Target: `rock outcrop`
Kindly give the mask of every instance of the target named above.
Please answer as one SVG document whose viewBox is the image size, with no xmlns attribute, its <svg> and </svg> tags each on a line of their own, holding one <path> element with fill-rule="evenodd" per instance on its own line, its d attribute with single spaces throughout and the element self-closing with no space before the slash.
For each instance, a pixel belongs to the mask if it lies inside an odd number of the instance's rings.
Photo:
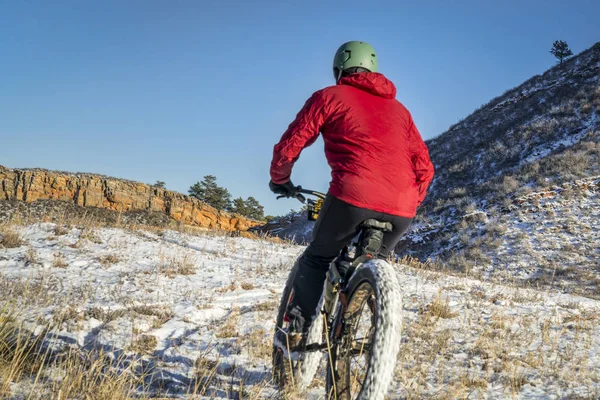
<svg viewBox="0 0 600 400">
<path fill-rule="evenodd" d="M 31 203 L 37 200 L 51 200 L 71 202 L 78 206 L 102 208 L 118 212 L 143 211 L 164 213 L 174 220 L 192 226 L 229 231 L 244 231 L 259 224 L 258 222 L 217 210 L 210 206 L 194 198 L 175 192 L 141 183 L 92 174 L 75 174 L 37 169 L 10 169 L 0 165 L 0 200 L 18 200 Z"/>
</svg>

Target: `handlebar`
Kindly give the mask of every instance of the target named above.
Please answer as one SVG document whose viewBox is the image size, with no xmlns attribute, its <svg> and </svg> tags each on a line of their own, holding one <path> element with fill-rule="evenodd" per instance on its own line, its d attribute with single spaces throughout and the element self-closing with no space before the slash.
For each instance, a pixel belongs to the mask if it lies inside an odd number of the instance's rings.
<svg viewBox="0 0 600 400">
<path fill-rule="evenodd" d="M 284 195 L 282 195 L 278 196 L 277 199 L 286 198 L 295 198 L 301 202 L 304 203 L 306 202 L 306 198 L 302 195 L 305 194 L 317 197 L 322 199 L 326 199 L 326 194 L 316 191 L 304 189 L 300 186 L 296 186 L 295 190 L 296 191 L 288 196 Z"/>
</svg>

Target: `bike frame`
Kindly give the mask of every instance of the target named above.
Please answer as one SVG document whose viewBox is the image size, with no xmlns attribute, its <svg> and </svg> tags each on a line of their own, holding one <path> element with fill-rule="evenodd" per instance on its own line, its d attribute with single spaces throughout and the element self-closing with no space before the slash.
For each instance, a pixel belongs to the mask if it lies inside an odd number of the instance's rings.
<svg viewBox="0 0 600 400">
<path fill-rule="evenodd" d="M 326 332 L 329 336 L 329 340 L 324 343 L 308 345 L 304 351 L 327 351 L 330 345 L 338 342 L 342 337 L 342 330 L 343 324 L 341 320 L 348 306 L 348 300 L 346 296 L 347 284 L 357 268 L 363 263 L 376 257 L 381 244 L 383 233 L 389 228 L 385 223 L 361 227 L 359 234 L 346 245 L 339 256 L 331 263 L 328 271 L 323 294 L 324 299 L 321 311 L 325 318 Z M 303 189 L 298 185 L 297 193 L 290 195 L 303 203 L 308 201 L 310 205 L 313 200 L 305 198 L 302 194 L 312 195 L 324 200 L 327 194 L 316 191 Z M 350 249 L 354 245 L 354 255 L 350 256 Z M 336 330 L 332 332 L 332 326 L 336 326 Z"/>
</svg>

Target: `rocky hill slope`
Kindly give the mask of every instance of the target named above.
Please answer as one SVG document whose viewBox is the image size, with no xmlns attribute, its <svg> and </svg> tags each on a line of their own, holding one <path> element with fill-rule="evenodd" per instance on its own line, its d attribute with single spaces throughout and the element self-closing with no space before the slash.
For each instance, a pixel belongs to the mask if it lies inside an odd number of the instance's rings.
<svg viewBox="0 0 600 400">
<path fill-rule="evenodd" d="M 438 268 L 488 279 L 514 280 L 527 285 L 548 286 L 600 297 L 600 197 L 600 42 L 589 49 L 495 98 L 441 135 L 427 142 L 436 170 L 436 176 L 410 233 L 398 248 L 399 254 L 412 256 L 431 263 Z M 295 215 L 293 224 L 276 220 L 262 230 L 276 230 L 280 236 L 307 238 L 311 230 Z"/>
<path fill-rule="evenodd" d="M 600 295 L 600 276 L 598 272 L 600 256 L 600 102 L 600 42 L 562 65 L 557 66 L 496 98 L 438 137 L 428 142 L 437 173 L 419 218 L 401 249 L 419 258 L 432 260 L 442 268 L 491 279 L 513 279 L 529 285 L 550 286 L 594 296 Z"/>
<path fill-rule="evenodd" d="M 37 169 L 10 169 L 0 166 L 0 204 L 0 210 L 23 209 L 21 202 L 38 204 L 43 204 L 46 211 L 52 207 L 47 200 L 69 203 L 75 207 L 68 208 L 68 212 L 74 212 L 79 207 L 108 210 L 120 214 L 143 213 L 154 214 L 153 220 L 174 221 L 191 226 L 229 231 L 244 231 L 260 223 L 239 216 L 219 211 L 196 199 L 179 193 L 141 183 L 91 174 L 75 174 Z"/>
</svg>

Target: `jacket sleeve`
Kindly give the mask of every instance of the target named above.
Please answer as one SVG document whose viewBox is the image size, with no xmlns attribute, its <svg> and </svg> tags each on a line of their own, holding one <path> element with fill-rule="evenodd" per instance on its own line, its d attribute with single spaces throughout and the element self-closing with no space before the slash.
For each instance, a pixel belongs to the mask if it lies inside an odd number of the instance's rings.
<svg viewBox="0 0 600 400">
<path fill-rule="evenodd" d="M 310 146 L 315 142 L 326 119 L 326 105 L 322 95 L 321 91 L 317 91 L 307 100 L 295 119 L 289 126 L 273 149 L 273 156 L 270 167 L 270 173 L 271 179 L 274 183 L 279 184 L 289 181 L 293 165 L 298 159 L 302 150 Z"/>
<path fill-rule="evenodd" d="M 418 187 L 418 200 L 417 205 L 420 205 L 424 200 L 426 196 L 427 190 L 434 176 L 434 166 L 430 159 L 429 151 L 411 117 L 409 124 L 411 147 L 411 157 Z"/>
</svg>

